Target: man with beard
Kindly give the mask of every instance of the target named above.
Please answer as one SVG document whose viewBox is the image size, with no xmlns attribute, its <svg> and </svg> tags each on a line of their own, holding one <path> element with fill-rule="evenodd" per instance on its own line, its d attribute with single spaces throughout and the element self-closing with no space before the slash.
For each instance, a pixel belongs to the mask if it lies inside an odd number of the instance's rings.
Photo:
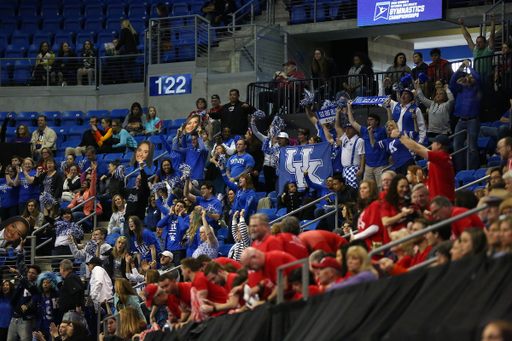
<svg viewBox="0 0 512 341">
<path fill-rule="evenodd" d="M 272 251 L 283 251 L 283 247 L 280 241 L 272 235 L 270 230 L 269 223 L 269 219 L 267 215 L 263 214 L 255 214 L 250 217 L 250 222 L 249 229 L 250 235 L 254 242 L 251 246 L 256 249 L 263 252 Z"/>
</svg>

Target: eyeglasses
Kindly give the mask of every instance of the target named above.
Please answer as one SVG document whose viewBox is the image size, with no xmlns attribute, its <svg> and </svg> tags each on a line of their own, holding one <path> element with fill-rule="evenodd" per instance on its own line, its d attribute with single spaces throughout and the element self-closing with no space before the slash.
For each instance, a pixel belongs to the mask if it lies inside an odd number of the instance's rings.
<svg viewBox="0 0 512 341">
<path fill-rule="evenodd" d="M 45 151 L 43 151 L 42 154 L 49 154 L 49 152 Z"/>
</svg>

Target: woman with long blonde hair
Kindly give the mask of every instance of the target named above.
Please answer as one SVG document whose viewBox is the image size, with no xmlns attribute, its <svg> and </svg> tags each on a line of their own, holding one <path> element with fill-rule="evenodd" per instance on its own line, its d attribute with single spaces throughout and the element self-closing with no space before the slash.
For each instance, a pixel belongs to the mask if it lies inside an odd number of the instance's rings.
<svg viewBox="0 0 512 341">
<path fill-rule="evenodd" d="M 121 236 L 117 238 L 114 247 L 109 250 L 110 251 L 108 265 L 104 266 L 109 275 L 113 279 L 126 278 L 126 258 L 128 241 L 126 237 Z"/>
<path fill-rule="evenodd" d="M 139 38 L 137 33 L 133 27 L 128 19 L 121 20 L 121 29 L 119 42 L 115 48 L 119 52 L 124 46 L 123 52 L 120 54 L 126 55 L 122 59 L 122 67 L 124 75 L 125 81 L 129 83 L 133 83 L 133 70 L 135 63 L 136 56 L 126 56 L 129 55 L 134 55 L 139 54 L 137 47 L 139 44 Z"/>
<path fill-rule="evenodd" d="M 368 253 L 363 247 L 359 246 L 351 246 L 347 251 L 346 255 L 347 263 L 347 268 L 353 275 L 349 278 L 341 282 L 333 284 L 325 291 L 329 291 L 352 285 L 370 281 L 378 280 L 378 273 L 374 268 L 371 262 L 371 258 L 369 257 Z"/>
<path fill-rule="evenodd" d="M 147 325 L 145 321 L 140 319 L 139 313 L 136 308 L 132 307 L 128 307 L 120 311 L 120 317 L 121 321 L 120 325 L 120 334 L 121 338 L 126 339 L 131 339 L 145 329 Z"/>
<path fill-rule="evenodd" d="M 135 291 L 128 280 L 124 278 L 117 278 L 115 281 L 115 285 L 114 306 L 118 312 L 129 307 L 133 307 L 137 309 L 141 320 L 145 320 L 144 315 L 140 307 L 140 302 L 138 297 Z"/>
<path fill-rule="evenodd" d="M 189 227 L 186 232 L 184 238 L 182 242 L 182 246 L 186 246 L 187 248 L 186 254 L 187 258 L 192 256 L 192 255 L 197 248 L 200 242 L 199 230 L 202 225 L 202 219 L 201 212 L 197 211 L 198 210 L 193 210 L 189 216 L 190 222 Z"/>
<path fill-rule="evenodd" d="M 407 241 L 400 244 L 389 249 L 396 254 L 397 260 L 395 264 L 400 266 L 404 268 L 409 268 L 411 262 L 414 255 L 414 245 L 411 241 Z M 410 234 L 406 229 L 402 229 L 391 233 L 390 236 L 391 241 L 398 240 Z"/>
</svg>

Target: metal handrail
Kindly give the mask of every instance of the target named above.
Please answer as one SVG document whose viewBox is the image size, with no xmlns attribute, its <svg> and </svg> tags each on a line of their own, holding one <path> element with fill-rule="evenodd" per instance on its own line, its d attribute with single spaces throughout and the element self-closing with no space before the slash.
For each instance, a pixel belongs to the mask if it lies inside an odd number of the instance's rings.
<svg viewBox="0 0 512 341">
<path fill-rule="evenodd" d="M 277 304 L 284 303 L 283 273 L 284 269 L 285 269 L 298 264 L 301 264 L 302 270 L 302 285 L 303 299 L 307 300 L 309 293 L 309 261 L 308 257 L 302 259 L 282 265 L 282 266 L 278 267 L 277 272 Z"/>
<path fill-rule="evenodd" d="M 105 338 L 107 336 L 108 320 L 113 318 L 116 322 L 116 331 L 115 335 L 118 336 L 120 336 L 120 329 L 121 324 L 120 317 L 120 313 L 119 313 L 109 316 L 102 320 L 100 324 L 102 323 L 103 325 L 103 330 Z M 98 338 L 99 340 L 100 329 L 99 327 L 98 330 Z M 101 316 L 101 314 L 98 314 L 98 316 Z"/>
<path fill-rule="evenodd" d="M 420 268 L 426 267 L 436 262 L 437 262 L 437 258 L 435 257 L 432 258 L 427 260 L 421 263 L 415 265 L 409 268 L 408 269 L 409 272 Z"/>
<path fill-rule="evenodd" d="M 369 257 L 380 253 L 386 251 L 391 248 L 400 244 L 424 235 L 429 232 L 434 231 L 444 226 L 449 225 L 456 221 L 460 220 L 471 215 L 486 209 L 488 206 L 488 204 L 484 204 L 484 205 L 474 208 L 454 217 L 444 220 L 429 227 L 413 233 L 409 235 L 381 246 L 373 250 L 369 253 Z"/>
<path fill-rule="evenodd" d="M 456 189 L 455 188 L 455 192 L 459 191 L 460 190 L 465 189 L 472 186 L 477 184 L 490 178 L 490 175 L 487 175 L 483 177 L 467 184 L 460 187 Z"/>
<path fill-rule="evenodd" d="M 236 15 L 240 13 L 241 13 L 241 16 L 239 17 L 243 17 L 244 15 L 245 14 L 241 11 L 250 5 L 251 9 L 250 14 L 251 12 L 251 24 L 253 24 L 254 16 L 254 0 L 251 0 L 251 1 L 247 3 L 241 7 L 236 11 L 232 14 L 232 21 L 228 26 L 228 27 L 231 26 L 233 27 L 233 33 L 235 29 L 234 28 L 236 25 Z"/>
<path fill-rule="evenodd" d="M 140 171 L 140 167 L 137 167 L 136 169 L 129 173 L 130 174 L 125 175 L 125 184 L 126 186 L 129 177 L 134 174 Z M 156 157 L 152 160 L 151 164 L 151 166 L 153 162 L 159 159 L 168 154 L 168 152 L 166 151 Z M 146 166 L 148 166 L 147 163 Z M 147 168 L 150 169 L 150 167 Z"/>
<path fill-rule="evenodd" d="M 181 268 L 181 265 L 179 265 L 173 268 L 168 270 L 161 273 L 162 274 L 168 273 L 180 268 Z M 139 283 L 134 286 L 133 285 L 133 289 L 135 289 L 142 286 L 146 284 L 146 281 L 142 281 L 144 282 Z"/>
<path fill-rule="evenodd" d="M 299 212 L 306 208 L 307 208 L 333 195 L 335 195 L 337 202 L 337 197 L 336 192 L 331 192 L 333 193 L 326 194 L 326 195 L 311 202 L 303 206 L 274 220 L 269 223 L 269 225 L 272 225 L 281 220 L 282 220 L 287 217 L 294 215 Z M 336 207 L 337 209 L 337 204 Z"/>
</svg>

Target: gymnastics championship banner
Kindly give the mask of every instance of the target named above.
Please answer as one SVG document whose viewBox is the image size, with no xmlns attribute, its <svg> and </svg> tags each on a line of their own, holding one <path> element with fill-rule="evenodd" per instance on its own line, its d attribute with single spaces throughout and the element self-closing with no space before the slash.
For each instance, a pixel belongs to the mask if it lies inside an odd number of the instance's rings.
<svg viewBox="0 0 512 341">
<path fill-rule="evenodd" d="M 431 20 L 442 19 L 443 15 L 443 0 L 404 0 L 392 1 L 370 0 L 358 1 L 358 26 L 368 26 L 390 24 L 404 23 Z"/>
<path fill-rule="evenodd" d="M 279 177 L 279 193 L 282 194 L 284 186 L 287 182 L 292 182 L 296 183 L 299 191 L 305 190 L 305 185 L 304 172 L 308 170 L 308 176 L 313 183 L 325 185 L 326 178 L 332 175 L 331 146 L 327 141 L 321 143 L 311 144 L 302 146 L 284 147 L 280 148 Z"/>
<path fill-rule="evenodd" d="M 352 103 L 352 105 L 379 105 L 384 103 L 389 97 L 390 96 L 380 96 L 362 97 L 360 96 L 355 99 Z"/>
</svg>

